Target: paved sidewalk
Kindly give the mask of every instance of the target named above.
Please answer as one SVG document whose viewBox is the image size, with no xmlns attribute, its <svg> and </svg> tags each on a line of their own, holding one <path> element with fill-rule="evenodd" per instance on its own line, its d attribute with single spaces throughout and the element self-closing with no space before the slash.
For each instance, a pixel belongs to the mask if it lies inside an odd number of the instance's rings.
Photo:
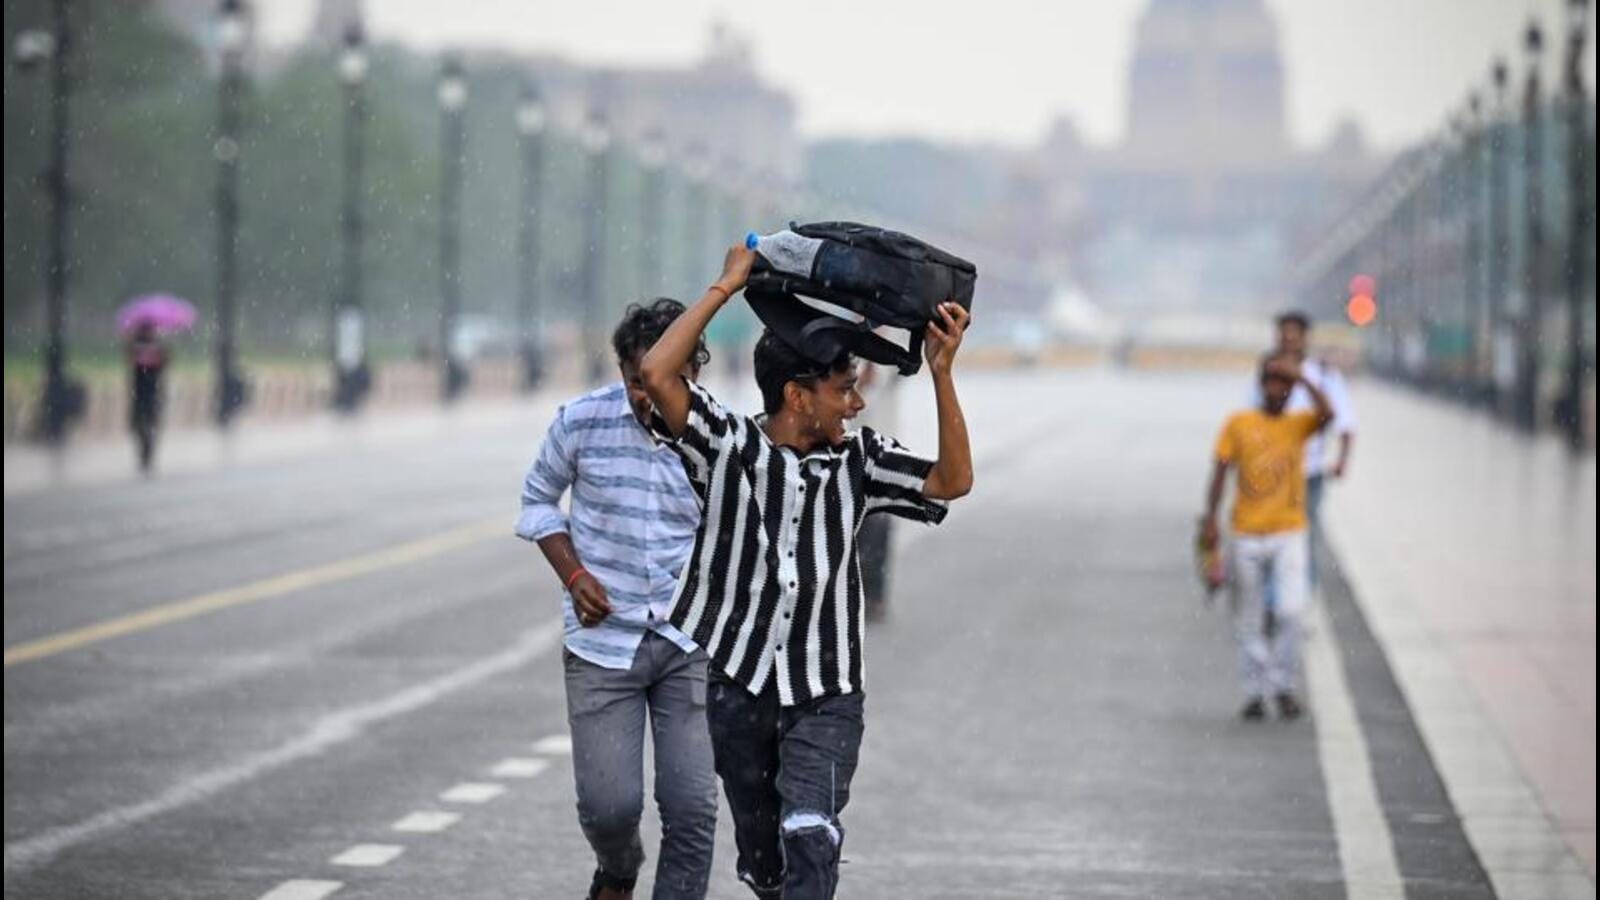
<svg viewBox="0 0 1600 900">
<path fill-rule="evenodd" d="M 1595 897 L 1596 709 L 1595 456 L 1572 457 L 1554 438 L 1529 439 L 1476 414 L 1389 386 L 1366 381 L 1355 388 L 1363 424 L 1351 478 L 1333 487 L 1326 510 L 1330 538 L 1363 612 L 1384 649 L 1473 844 L 1502 897 Z"/>
</svg>

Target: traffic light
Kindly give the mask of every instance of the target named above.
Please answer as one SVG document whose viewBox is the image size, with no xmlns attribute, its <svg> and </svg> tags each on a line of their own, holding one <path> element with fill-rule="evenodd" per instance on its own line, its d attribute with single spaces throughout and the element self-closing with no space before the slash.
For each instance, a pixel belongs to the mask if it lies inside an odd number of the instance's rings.
<svg viewBox="0 0 1600 900">
<path fill-rule="evenodd" d="M 1377 283 L 1371 275 L 1358 274 L 1349 281 L 1346 314 L 1350 322 L 1357 327 L 1366 327 L 1376 320 L 1378 313 L 1378 306 L 1376 301 Z"/>
</svg>

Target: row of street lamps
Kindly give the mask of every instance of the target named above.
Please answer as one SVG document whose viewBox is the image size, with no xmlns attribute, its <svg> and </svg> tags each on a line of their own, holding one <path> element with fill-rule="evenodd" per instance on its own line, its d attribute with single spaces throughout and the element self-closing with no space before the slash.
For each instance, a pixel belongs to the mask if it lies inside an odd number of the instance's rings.
<svg viewBox="0 0 1600 900">
<path fill-rule="evenodd" d="M 1377 275 L 1391 323 L 1421 327 L 1459 313 L 1468 347 L 1461 358 L 1433 360 L 1422 336 L 1398 327 L 1384 331 L 1399 343 L 1389 353 L 1404 374 L 1447 384 L 1488 405 L 1523 428 L 1534 429 L 1541 421 L 1541 353 L 1552 293 L 1565 293 L 1565 357 L 1554 417 L 1575 447 L 1590 440 L 1583 413 L 1592 386 L 1594 320 L 1592 107 L 1581 74 L 1589 24 L 1587 0 L 1569 0 L 1563 83 L 1558 103 L 1568 136 L 1562 166 L 1565 175 L 1564 282 L 1558 287 L 1552 280 L 1546 182 L 1549 105 L 1541 76 L 1546 32 L 1534 21 L 1521 36 L 1526 58 L 1520 117 L 1512 112 L 1510 64 L 1498 58 L 1490 68 L 1489 94 L 1474 89 L 1443 131 L 1401 159 L 1356 212 L 1341 223 L 1299 272 L 1304 304 L 1313 306 L 1344 293 L 1350 278 Z M 1521 203 L 1512 208 L 1513 164 L 1521 168 Z M 1524 252 L 1514 258 L 1512 245 L 1519 241 Z"/>
<path fill-rule="evenodd" d="M 239 177 L 244 140 L 242 107 L 251 27 L 248 0 L 218 0 L 219 92 L 213 154 L 217 169 L 214 202 L 216 221 L 215 421 L 227 428 L 248 401 L 250 386 L 239 366 L 237 336 Z M 71 101 L 71 0 L 55 0 L 52 28 L 20 33 L 15 54 L 24 68 L 51 63 L 51 148 L 44 182 L 51 202 L 45 265 L 47 324 L 40 434 L 53 442 L 61 439 L 84 406 L 84 388 L 67 373 L 66 362 L 69 110 Z M 358 410 L 371 386 L 362 260 L 367 226 L 363 201 L 366 147 L 368 48 L 360 21 L 346 27 L 336 65 L 343 103 L 339 285 L 328 315 L 334 408 L 348 413 Z M 439 232 L 440 313 L 438 335 L 442 400 L 449 403 L 466 388 L 469 376 L 461 338 L 460 224 L 466 140 L 467 76 L 459 57 L 444 58 L 435 90 L 440 113 Z M 541 275 L 540 215 L 548 120 L 544 97 L 531 79 L 518 97 L 515 115 L 521 168 L 517 234 L 518 260 L 516 324 L 521 386 L 537 387 L 548 367 L 540 326 L 538 286 Z M 585 160 L 585 246 L 581 271 L 581 341 L 591 382 L 605 376 L 604 354 L 598 354 L 605 274 L 617 261 L 606 240 L 614 149 L 608 122 L 599 108 L 592 108 L 575 137 Z M 638 219 L 643 235 L 637 254 L 644 284 L 661 283 L 668 155 L 661 130 L 650 129 L 634 149 L 643 176 Z M 683 168 L 691 199 L 687 212 L 690 239 L 716 226 L 704 147 L 694 149 Z"/>
</svg>

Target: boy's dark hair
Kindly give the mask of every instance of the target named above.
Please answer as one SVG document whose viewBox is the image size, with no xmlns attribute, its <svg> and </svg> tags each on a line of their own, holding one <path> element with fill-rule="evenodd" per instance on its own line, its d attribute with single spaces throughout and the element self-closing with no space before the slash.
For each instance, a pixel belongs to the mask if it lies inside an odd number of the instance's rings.
<svg viewBox="0 0 1600 900">
<path fill-rule="evenodd" d="M 764 329 L 754 349 L 754 374 L 763 399 L 764 412 L 768 415 L 775 415 L 782 410 L 784 403 L 784 387 L 790 380 L 811 388 L 820 379 L 850 370 L 854 359 L 848 351 L 843 351 L 831 363 L 823 364 L 804 357 L 770 329 Z"/>
<path fill-rule="evenodd" d="M 1310 317 L 1304 312 L 1297 310 L 1290 310 L 1279 314 L 1275 320 L 1275 324 L 1279 327 L 1289 324 L 1297 326 L 1304 332 L 1309 332 L 1312 326 Z"/>
<path fill-rule="evenodd" d="M 656 343 L 675 319 L 685 312 L 685 306 L 677 300 L 663 297 L 652 300 L 648 304 L 634 303 L 629 305 L 613 333 L 611 341 L 619 366 L 633 360 Z M 709 362 L 710 356 L 703 335 L 698 341 L 690 363 L 697 371 Z"/>
</svg>

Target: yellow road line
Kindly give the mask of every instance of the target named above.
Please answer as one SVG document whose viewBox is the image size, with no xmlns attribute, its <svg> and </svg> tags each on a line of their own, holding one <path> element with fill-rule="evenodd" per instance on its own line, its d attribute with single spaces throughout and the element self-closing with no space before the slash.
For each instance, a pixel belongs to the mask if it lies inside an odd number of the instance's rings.
<svg viewBox="0 0 1600 900">
<path fill-rule="evenodd" d="M 497 518 L 371 553 L 276 576 L 206 594 L 157 606 L 4 649 L 4 668 L 225 609 L 281 596 L 313 587 L 343 581 L 388 568 L 419 561 L 491 538 L 509 534 L 506 521 Z"/>
</svg>

